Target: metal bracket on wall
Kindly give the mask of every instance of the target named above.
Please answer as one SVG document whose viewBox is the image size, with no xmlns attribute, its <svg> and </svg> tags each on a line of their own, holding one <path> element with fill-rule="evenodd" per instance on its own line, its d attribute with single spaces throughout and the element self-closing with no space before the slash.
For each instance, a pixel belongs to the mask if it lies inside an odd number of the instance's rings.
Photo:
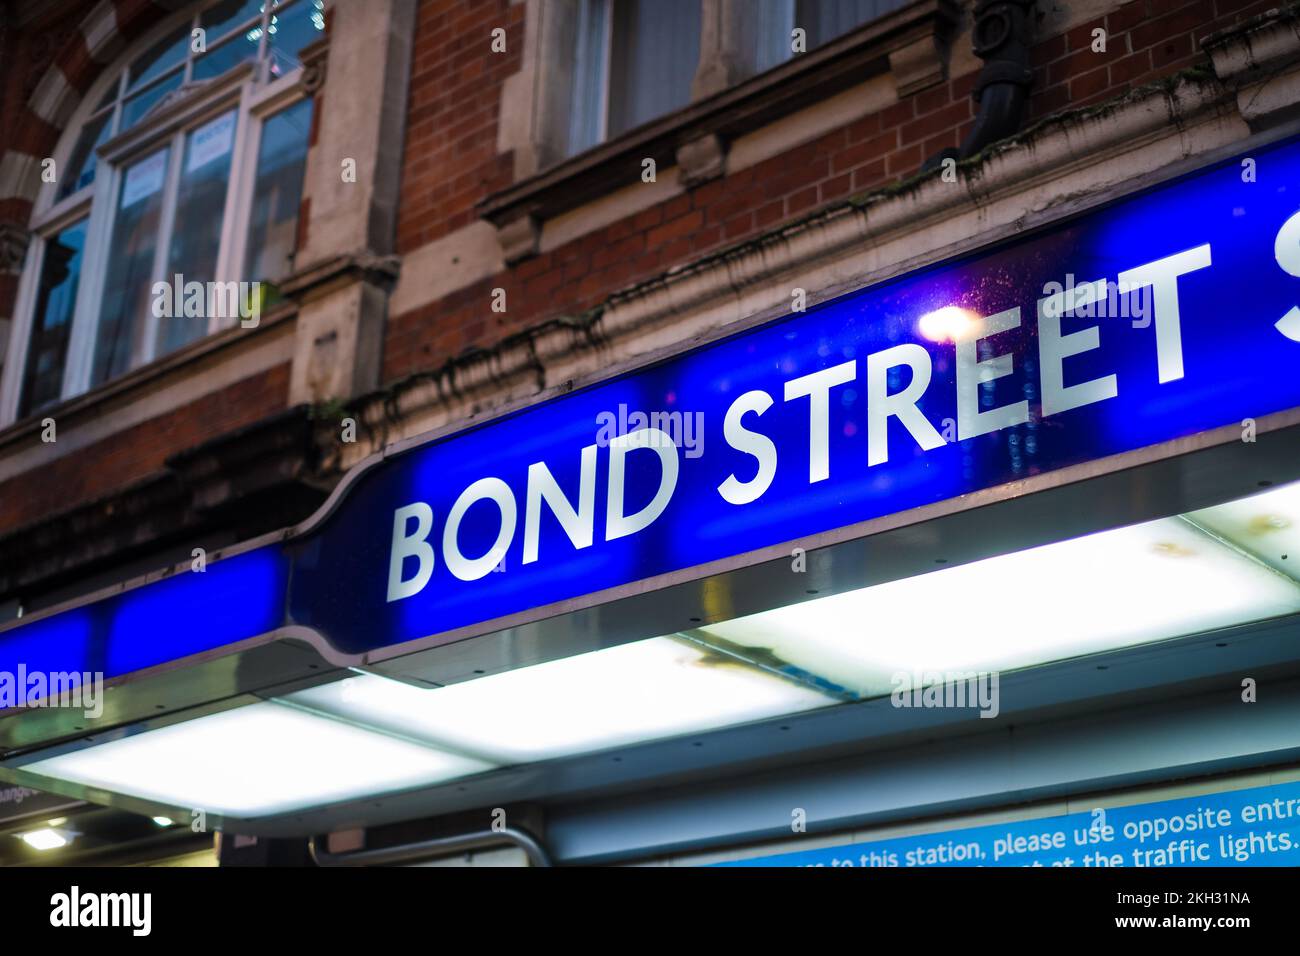
<svg viewBox="0 0 1300 956">
<path fill-rule="evenodd" d="M 1024 107 L 1032 81 L 1032 73 L 1028 65 L 1032 30 L 1031 15 L 1034 10 L 1034 0 L 981 0 L 975 6 L 972 33 L 972 51 L 985 61 L 972 94 L 978 105 L 974 126 L 959 148 L 947 148 L 932 156 L 922 166 L 922 172 L 933 170 L 949 159 L 960 160 L 976 155 L 990 144 L 1013 134 L 1019 128 Z"/>
</svg>

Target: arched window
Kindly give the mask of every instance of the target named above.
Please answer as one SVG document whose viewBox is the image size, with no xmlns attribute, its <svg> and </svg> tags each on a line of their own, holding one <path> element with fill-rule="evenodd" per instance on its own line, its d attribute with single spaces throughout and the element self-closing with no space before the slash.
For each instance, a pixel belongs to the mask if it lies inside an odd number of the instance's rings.
<svg viewBox="0 0 1300 956">
<path fill-rule="evenodd" d="M 86 391 L 240 320 L 252 307 L 259 311 L 274 299 L 276 284 L 292 271 L 313 101 L 302 91 L 299 53 L 324 32 L 324 0 L 207 0 L 159 24 L 98 79 L 81 104 L 55 152 L 54 180 L 43 187 L 32 222 L 34 239 L 21 283 L 0 401 L 0 418 L 9 422 Z"/>
</svg>

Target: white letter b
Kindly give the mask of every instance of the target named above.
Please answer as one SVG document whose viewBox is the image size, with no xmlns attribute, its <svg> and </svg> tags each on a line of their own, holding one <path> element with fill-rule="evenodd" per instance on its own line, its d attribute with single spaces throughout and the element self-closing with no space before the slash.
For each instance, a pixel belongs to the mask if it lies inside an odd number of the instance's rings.
<svg viewBox="0 0 1300 956">
<path fill-rule="evenodd" d="M 433 572 L 435 558 L 433 548 L 426 540 L 432 529 L 433 515 L 431 507 L 423 502 L 416 502 L 395 511 L 388 583 L 387 601 L 391 602 L 418 594 L 427 584 Z M 418 558 L 419 570 L 408 582 L 401 579 L 405 559 L 412 556 Z M 417 518 L 415 532 L 409 535 L 405 532 L 411 517 Z"/>
</svg>

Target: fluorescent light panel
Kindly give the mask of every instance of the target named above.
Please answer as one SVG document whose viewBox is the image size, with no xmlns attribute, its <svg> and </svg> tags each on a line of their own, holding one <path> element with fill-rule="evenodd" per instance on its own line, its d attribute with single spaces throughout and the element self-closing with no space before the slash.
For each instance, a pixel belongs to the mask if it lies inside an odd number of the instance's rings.
<svg viewBox="0 0 1300 956">
<path fill-rule="evenodd" d="M 1300 483 L 1295 483 L 1221 505 L 1190 513 L 1188 519 L 1282 573 L 1294 579 L 1300 579 Z"/>
<path fill-rule="evenodd" d="M 66 846 L 70 841 L 64 834 L 57 830 L 50 828 L 41 829 L 21 834 L 21 839 L 30 847 L 39 851 L 46 851 Z"/>
<path fill-rule="evenodd" d="M 30 772 L 113 793 L 124 794 L 169 805 L 235 816 L 267 815 L 374 794 L 433 784 L 489 769 L 488 764 L 326 718 L 310 715 L 278 703 L 263 702 L 217 713 L 56 756 L 23 767 Z"/>
<path fill-rule="evenodd" d="M 658 637 L 429 690 L 366 674 L 26 765 L 31 772 L 171 805 L 241 816 L 266 815 L 443 782 L 499 766 L 537 761 L 705 731 L 826 706 L 835 700 L 819 691 L 675 637 Z M 1087 536 L 735 619 L 692 632 L 702 640 L 725 640 L 732 649 L 755 648 L 864 697 L 888 694 L 898 673 L 1014 669 L 1299 612 L 1300 484 L 1188 515 Z"/>
<path fill-rule="evenodd" d="M 197 808 L 234 816 L 260 816 L 443 782 L 506 764 L 521 763 L 724 726 L 831 704 L 831 697 L 671 638 L 653 638 L 439 689 L 423 689 L 385 678 L 364 675 L 42 760 L 23 768 L 33 773 L 178 807 Z"/>
<path fill-rule="evenodd" d="M 890 693 L 900 673 L 1015 669 L 1300 612 L 1300 585 L 1179 517 L 1091 535 L 711 625 L 697 634 L 766 651 L 866 698 Z M 1211 517 L 1226 525 L 1227 515 Z"/>
<path fill-rule="evenodd" d="M 302 707 L 473 753 L 501 763 L 523 763 L 718 728 L 828 705 L 835 700 L 814 690 L 673 638 L 653 638 L 485 677 L 437 689 L 418 688 L 381 677 L 363 675 L 290 695 L 284 699 Z"/>
</svg>

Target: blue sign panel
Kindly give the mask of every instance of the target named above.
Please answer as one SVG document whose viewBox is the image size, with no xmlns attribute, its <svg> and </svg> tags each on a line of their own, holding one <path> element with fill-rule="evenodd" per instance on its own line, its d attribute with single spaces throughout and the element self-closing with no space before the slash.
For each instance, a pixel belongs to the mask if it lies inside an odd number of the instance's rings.
<svg viewBox="0 0 1300 956">
<path fill-rule="evenodd" d="M 97 673 L 108 679 L 255 637 L 280 627 L 284 620 L 288 566 L 278 547 L 258 549 L 208 565 L 203 572 L 179 573 L 146 586 L 126 591 L 107 599 L 36 620 L 0 634 L 0 673 Z"/>
<path fill-rule="evenodd" d="M 796 289 L 788 317 L 392 456 L 359 477 L 338 507 L 312 531 L 248 561 L 269 591 L 241 608 L 224 610 L 217 564 L 185 586 L 169 580 L 109 600 L 110 608 L 47 619 L 59 647 L 101 646 L 107 629 L 129 621 L 137 636 L 103 655 L 110 669 L 138 667 L 244 638 L 251 627 L 285 623 L 314 627 L 344 653 L 362 653 L 770 547 L 1031 476 L 1300 406 L 1300 141 L 1253 151 L 1255 176 L 1247 182 L 1235 159 L 980 253 L 915 272 L 801 312 Z M 208 618 L 191 604 L 174 612 L 189 622 L 185 647 L 167 619 L 169 602 L 201 600 L 216 608 Z M 25 626 L 0 634 L 0 659 L 24 641 Z M 199 597 L 168 596 L 187 586 Z"/>
<path fill-rule="evenodd" d="M 1300 866 L 1300 783 L 1291 783 L 1078 813 L 754 858 L 716 865 L 759 867 L 1045 867 Z"/>
<path fill-rule="evenodd" d="M 1255 153 L 1257 181 L 1246 182 L 1235 160 L 987 252 L 908 275 L 399 455 L 363 478 L 324 528 L 294 546 L 293 619 L 322 631 L 348 652 L 362 652 L 786 542 L 1044 472 L 1300 405 L 1300 146 L 1293 142 Z"/>
</svg>

